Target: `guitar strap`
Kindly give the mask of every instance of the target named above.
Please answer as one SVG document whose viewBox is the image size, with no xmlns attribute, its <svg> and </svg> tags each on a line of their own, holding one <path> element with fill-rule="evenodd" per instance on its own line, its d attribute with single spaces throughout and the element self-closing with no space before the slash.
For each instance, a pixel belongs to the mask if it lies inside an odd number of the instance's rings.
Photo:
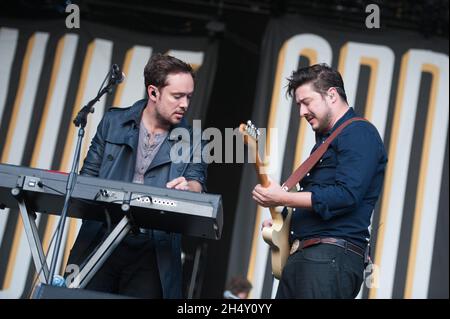
<svg viewBox="0 0 450 319">
<path fill-rule="evenodd" d="M 337 137 L 344 128 L 353 122 L 358 121 L 368 121 L 365 119 L 360 117 L 356 117 L 348 120 L 341 124 L 313 153 L 300 165 L 286 181 L 282 184 L 282 188 L 286 191 L 291 190 L 297 183 L 301 181 L 304 177 L 314 166 L 324 154 L 333 140 Z"/>
</svg>

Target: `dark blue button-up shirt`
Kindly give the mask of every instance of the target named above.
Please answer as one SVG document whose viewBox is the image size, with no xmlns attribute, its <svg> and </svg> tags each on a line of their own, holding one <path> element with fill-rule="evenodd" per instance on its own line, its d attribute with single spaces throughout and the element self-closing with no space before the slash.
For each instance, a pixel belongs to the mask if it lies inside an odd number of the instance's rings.
<svg viewBox="0 0 450 319">
<path fill-rule="evenodd" d="M 382 188 L 387 157 L 383 142 L 376 128 L 368 122 L 362 121 L 356 121 L 347 126 L 333 141 L 321 159 L 300 183 L 301 191 L 312 192 L 312 210 L 295 208 L 291 224 L 292 238 L 306 239 L 313 237 L 332 237 L 343 238 L 363 247 L 367 244 L 369 237 L 369 230 L 371 215 L 378 199 Z M 316 143 L 312 152 L 340 125 L 348 119 L 357 116 L 351 107 L 345 114 L 333 127 L 331 131 L 324 134 L 316 133 Z"/>
</svg>

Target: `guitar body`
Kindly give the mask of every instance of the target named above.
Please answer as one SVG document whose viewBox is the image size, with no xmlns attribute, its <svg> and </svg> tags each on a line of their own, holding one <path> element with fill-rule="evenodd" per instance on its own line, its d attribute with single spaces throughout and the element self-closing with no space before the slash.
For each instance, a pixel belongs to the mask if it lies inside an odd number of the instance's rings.
<svg viewBox="0 0 450 319">
<path fill-rule="evenodd" d="M 282 215 L 271 208 L 271 213 L 273 221 L 272 227 L 264 227 L 262 231 L 262 235 L 265 242 L 270 246 L 271 250 L 271 255 L 272 271 L 275 278 L 281 279 L 282 272 L 285 265 L 290 254 L 289 236 L 290 230 L 290 225 L 292 214 L 292 208 L 287 207 L 288 212 L 284 221 Z"/>
</svg>

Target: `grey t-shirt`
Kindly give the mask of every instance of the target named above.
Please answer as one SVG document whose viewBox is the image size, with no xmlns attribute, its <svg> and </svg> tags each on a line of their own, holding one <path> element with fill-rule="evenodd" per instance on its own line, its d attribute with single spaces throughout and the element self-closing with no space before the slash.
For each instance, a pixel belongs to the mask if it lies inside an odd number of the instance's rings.
<svg viewBox="0 0 450 319">
<path fill-rule="evenodd" d="M 143 184 L 144 180 L 144 175 L 146 171 L 156 155 L 159 149 L 166 137 L 168 133 L 167 132 L 155 134 L 152 134 L 147 131 L 144 124 L 141 119 L 139 134 L 139 139 L 137 151 L 137 155 L 134 176 L 133 183 L 138 183 Z"/>
</svg>

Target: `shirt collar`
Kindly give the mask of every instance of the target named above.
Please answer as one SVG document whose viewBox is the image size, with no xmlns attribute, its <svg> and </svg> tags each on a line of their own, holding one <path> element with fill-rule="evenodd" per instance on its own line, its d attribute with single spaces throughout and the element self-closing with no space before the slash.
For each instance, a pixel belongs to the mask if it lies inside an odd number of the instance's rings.
<svg viewBox="0 0 450 319">
<path fill-rule="evenodd" d="M 349 107 L 349 108 L 345 114 L 336 122 L 332 128 L 332 129 L 325 133 L 316 133 L 316 141 L 319 140 L 326 138 L 332 134 L 339 126 L 347 120 L 356 116 L 356 112 L 355 114 L 353 107 Z"/>
<path fill-rule="evenodd" d="M 122 125 L 124 126 L 132 122 L 137 126 L 139 126 L 142 113 L 147 104 L 148 99 L 143 99 L 136 102 L 123 114 L 122 119 Z"/>
<path fill-rule="evenodd" d="M 141 121 L 142 113 L 146 106 L 148 101 L 148 99 L 143 99 L 134 103 L 125 113 L 122 118 L 122 126 L 124 126 L 130 123 L 130 122 L 134 122 L 135 127 L 139 127 Z M 178 124 L 174 125 L 170 128 L 170 131 L 176 128 L 180 127 L 184 128 L 189 129 L 189 127 L 185 118 L 181 118 L 183 119 Z"/>
</svg>

